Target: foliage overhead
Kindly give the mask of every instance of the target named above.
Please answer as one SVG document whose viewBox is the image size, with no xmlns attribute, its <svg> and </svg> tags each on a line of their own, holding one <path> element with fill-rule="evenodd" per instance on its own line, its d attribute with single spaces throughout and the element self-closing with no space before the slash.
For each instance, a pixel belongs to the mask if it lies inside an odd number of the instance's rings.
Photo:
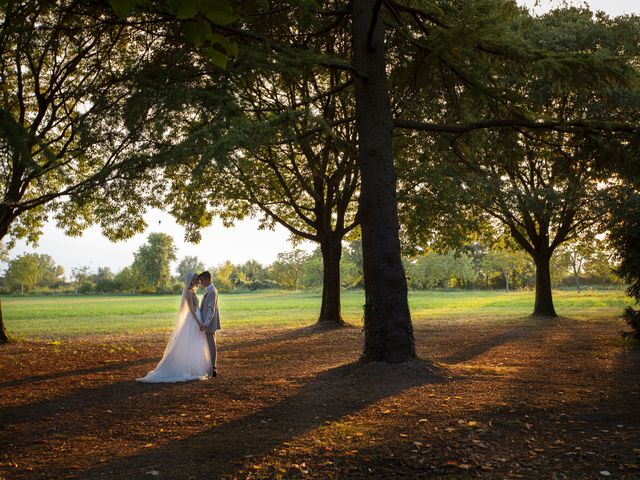
<svg viewBox="0 0 640 480">
<path fill-rule="evenodd" d="M 148 155 L 144 155 L 148 147 L 147 140 L 142 134 L 124 123 L 122 113 L 129 90 L 128 83 L 166 31 L 164 26 L 150 30 L 145 22 L 134 24 L 118 22 L 109 6 L 89 2 L 65 1 L 56 2 L 9 2 L 0 14 L 0 75 L 2 79 L 0 105 L 0 166 L 2 173 L 3 202 L 0 206 L 0 236 L 10 243 L 19 237 L 35 243 L 46 220 L 52 216 L 68 234 L 75 235 L 91 224 L 99 224 L 108 237 L 113 239 L 128 238 L 145 227 L 142 215 L 145 205 L 159 205 L 159 198 L 143 194 L 141 183 L 161 190 Z"/>
</svg>

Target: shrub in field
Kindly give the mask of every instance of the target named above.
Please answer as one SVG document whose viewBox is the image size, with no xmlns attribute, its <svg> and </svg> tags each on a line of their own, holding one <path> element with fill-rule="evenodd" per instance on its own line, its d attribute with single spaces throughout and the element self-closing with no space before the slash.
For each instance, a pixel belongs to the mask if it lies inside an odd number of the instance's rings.
<svg viewBox="0 0 640 480">
<path fill-rule="evenodd" d="M 117 291 L 118 286 L 114 280 L 110 279 L 100 278 L 95 283 L 95 289 L 97 293 L 113 293 Z"/>
<path fill-rule="evenodd" d="M 257 290 L 278 288 L 279 286 L 277 283 L 271 280 L 267 279 L 260 279 L 262 280 L 257 280 L 252 282 L 249 286 L 249 289 L 253 291 Z"/>
<path fill-rule="evenodd" d="M 81 284 L 78 289 L 78 293 L 83 294 L 85 294 L 94 293 L 96 289 L 96 286 L 93 282 L 87 281 Z"/>
</svg>

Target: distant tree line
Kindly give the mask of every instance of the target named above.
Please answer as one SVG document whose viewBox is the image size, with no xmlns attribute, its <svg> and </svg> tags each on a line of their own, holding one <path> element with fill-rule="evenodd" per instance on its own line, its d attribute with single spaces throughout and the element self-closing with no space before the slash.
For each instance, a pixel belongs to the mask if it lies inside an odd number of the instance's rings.
<svg viewBox="0 0 640 480">
<path fill-rule="evenodd" d="M 312 253 L 296 248 L 279 254 L 273 263 L 264 265 L 253 259 L 239 265 L 226 261 L 216 266 L 208 267 L 195 256 L 186 256 L 179 261 L 174 271 L 170 266 L 177 258 L 173 238 L 167 234 L 151 233 L 146 242 L 136 251 L 132 264 L 115 273 L 108 267 L 100 267 L 93 271 L 87 266 L 73 267 L 67 280 L 64 269 L 49 255 L 34 253 L 24 254 L 10 260 L 1 280 L 2 291 L 6 293 L 133 294 L 157 293 L 176 294 L 182 290 L 182 280 L 188 272 L 211 271 L 215 285 L 222 292 L 259 290 L 263 289 L 322 290 L 324 277 L 322 252 L 319 246 Z M 488 246 L 478 242 L 464 245 L 456 250 L 430 251 L 403 258 L 409 287 L 414 290 L 443 289 L 502 289 L 509 290 L 536 287 L 535 264 L 524 251 L 505 245 Z M 614 261 L 604 242 L 595 240 L 591 244 L 579 243 L 565 245 L 554 257 L 552 263 L 552 280 L 555 288 L 618 285 L 620 279 L 613 273 Z M 363 288 L 362 255 L 361 241 L 357 239 L 345 243 L 340 263 L 340 287 L 346 289 Z"/>
<path fill-rule="evenodd" d="M 446 289 L 456 288 L 471 289 L 503 289 L 507 291 L 515 289 L 533 289 L 536 285 L 536 274 L 535 265 L 531 258 L 520 249 L 492 248 L 479 243 L 464 245 L 460 250 L 448 250 L 444 253 L 430 252 L 404 260 L 408 284 L 411 289 L 418 290 L 437 288 Z M 551 261 L 551 280 L 554 288 L 575 288 L 579 290 L 586 286 L 608 286 L 619 285 L 620 281 L 613 271 L 614 265 L 612 254 L 605 249 L 603 244 L 597 242 L 590 250 L 579 244 L 567 245 L 558 251 Z"/>
</svg>

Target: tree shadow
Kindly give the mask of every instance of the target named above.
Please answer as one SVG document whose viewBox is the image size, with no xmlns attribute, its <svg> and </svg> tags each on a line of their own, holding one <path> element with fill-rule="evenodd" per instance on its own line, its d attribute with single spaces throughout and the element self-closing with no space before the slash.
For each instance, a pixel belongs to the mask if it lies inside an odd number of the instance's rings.
<svg viewBox="0 0 640 480">
<path fill-rule="evenodd" d="M 144 396 L 151 392 L 163 390 L 181 384 L 173 383 L 142 384 L 133 380 L 126 382 L 110 383 L 94 388 L 84 388 L 70 392 L 63 396 L 4 408 L 0 408 L 0 424 L 4 426 L 26 423 L 36 422 L 41 419 L 46 419 L 62 411 L 79 413 L 82 409 L 90 408 L 99 409 L 103 406 L 107 405 L 111 406 L 125 399 L 131 400 L 138 396 Z M 192 382 L 181 382 L 182 385 Z"/>
<path fill-rule="evenodd" d="M 296 394 L 247 416 L 209 428 L 201 433 L 154 448 L 145 449 L 134 455 L 115 459 L 85 470 L 71 472 L 81 478 L 139 478 L 153 470 L 160 472 L 164 478 L 218 478 L 233 471 L 246 456 L 257 456 L 267 453 L 282 444 L 326 423 L 339 420 L 385 398 L 428 383 L 439 383 L 444 381 L 444 375 L 431 364 L 421 360 L 399 365 L 378 364 L 350 364 L 328 370 L 318 375 L 302 387 Z M 60 471 L 56 474 L 63 475 L 69 471 Z"/>
<path fill-rule="evenodd" d="M 151 362 L 158 362 L 162 358 L 156 356 L 130 361 L 126 361 L 115 363 L 111 363 L 95 367 L 72 370 L 67 370 L 40 375 L 34 375 L 0 383 L 0 388 L 19 386 L 24 384 L 51 380 L 58 379 L 70 376 L 79 376 L 88 374 L 118 370 Z"/>
<path fill-rule="evenodd" d="M 195 391 L 201 391 L 200 381 L 156 384 L 142 384 L 133 380 L 144 372 L 131 372 L 130 381 L 111 382 L 95 387 L 86 387 L 75 389 L 55 398 L 50 398 L 8 407 L 0 408 L 0 425 L 5 425 L 25 423 L 30 424 L 35 435 L 42 420 L 64 412 L 84 412 L 116 409 L 127 400 L 138 399 L 138 404 L 151 411 L 159 413 L 158 407 L 170 407 L 166 403 L 158 405 L 156 401 L 146 394 L 170 388 L 177 388 L 180 392 L 178 396 L 192 394 L 189 385 L 193 386 Z M 278 344 L 327 333 L 327 330 L 313 326 L 291 329 L 271 337 L 228 344 L 220 342 L 220 355 L 224 356 L 225 352 L 249 350 L 245 353 L 252 355 L 251 347 L 267 346 L 275 352 L 284 348 Z M 36 375 L 2 383 L 0 386 L 10 387 L 45 381 L 96 373 L 101 374 L 159 361 L 159 357 L 147 357 L 147 358 L 98 366 L 84 369 L 68 370 L 41 375 Z M 226 388 L 218 383 L 217 388 Z M 175 403 L 183 402 L 176 398 Z M 73 382 L 73 377 L 66 380 Z M 96 380 L 102 383 L 101 379 Z"/>
<path fill-rule="evenodd" d="M 525 340 L 530 340 L 536 337 L 542 338 L 548 329 L 557 325 L 558 321 L 552 321 L 538 317 L 525 317 L 525 323 L 495 335 L 472 342 L 453 354 L 438 360 L 446 364 L 454 364 L 467 362 L 495 348 L 507 343 Z"/>
<path fill-rule="evenodd" d="M 152 362 L 158 362 L 161 356 L 154 356 L 140 359 L 107 364 L 95 367 L 80 369 L 59 371 L 40 375 L 34 375 L 0 383 L 0 388 L 13 387 L 35 382 L 39 382 L 58 379 L 71 376 L 78 376 L 118 370 Z M 290 329 L 270 337 L 262 337 L 258 339 L 236 342 L 229 344 L 225 344 L 224 341 L 220 342 L 218 347 L 221 354 L 225 352 L 232 351 L 242 350 L 253 347 L 266 346 L 264 345 L 272 346 L 276 343 L 297 340 L 302 338 L 316 336 L 324 333 L 328 330 L 314 324 L 306 327 Z M 346 329 L 351 327 L 341 327 Z"/>
<path fill-rule="evenodd" d="M 355 330 L 356 328 L 349 325 L 342 326 L 332 329 L 315 324 L 303 327 L 287 329 L 282 332 L 269 337 L 265 336 L 255 339 L 235 342 L 230 344 L 226 344 L 222 341 L 219 346 L 220 352 L 241 350 L 254 347 L 258 347 L 267 345 L 272 347 L 275 343 L 292 341 L 304 338 L 319 336 L 331 331 L 342 330 Z"/>
</svg>

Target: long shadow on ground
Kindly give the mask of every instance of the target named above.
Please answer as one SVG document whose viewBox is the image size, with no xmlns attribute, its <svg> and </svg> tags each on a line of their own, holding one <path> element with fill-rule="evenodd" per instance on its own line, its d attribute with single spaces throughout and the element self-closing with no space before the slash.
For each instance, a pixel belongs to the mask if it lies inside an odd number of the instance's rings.
<svg viewBox="0 0 640 480">
<path fill-rule="evenodd" d="M 351 364 L 325 371 L 306 384 L 298 393 L 279 402 L 236 420 L 212 427 L 196 435 L 152 449 L 145 449 L 136 455 L 117 459 L 84 471 L 71 472 L 82 479 L 95 478 L 125 479 L 140 478 L 150 471 L 157 471 L 165 478 L 177 479 L 196 478 L 217 478 L 221 475 L 231 473 L 239 462 L 248 455 L 259 456 L 272 450 L 283 443 L 322 425 L 327 421 L 334 421 L 359 410 L 386 397 L 396 395 L 405 390 L 428 383 L 443 382 L 442 377 L 435 368 L 426 362 L 417 361 L 407 365 L 371 364 L 367 365 Z M 368 389 L 362 389 L 362 383 L 369 385 Z"/>
<path fill-rule="evenodd" d="M 159 361 L 161 357 L 149 357 L 132 361 L 126 361 L 102 365 L 95 367 L 81 369 L 67 370 L 39 375 L 34 375 L 0 383 L 0 388 L 19 386 L 25 384 L 60 379 L 66 377 L 78 376 L 101 372 L 105 372 L 118 370 L 155 361 Z"/>
<path fill-rule="evenodd" d="M 281 333 L 270 336 L 265 336 L 255 339 L 238 341 L 230 344 L 221 343 L 219 346 L 221 354 L 227 351 L 234 351 L 241 350 L 253 347 L 257 347 L 266 346 L 273 347 L 275 343 L 282 342 L 286 342 L 306 338 L 318 336 L 331 330 L 314 324 L 308 326 L 288 329 Z M 353 327 L 347 325 L 339 328 L 346 330 Z"/>
<path fill-rule="evenodd" d="M 534 318 L 524 318 L 526 323 L 487 338 L 471 339 L 468 344 L 458 351 L 444 358 L 438 360 L 444 363 L 449 364 L 464 363 L 489 351 L 504 344 L 520 341 L 526 341 L 536 337 L 541 339 L 548 330 L 558 324 L 558 319 Z"/>
</svg>

